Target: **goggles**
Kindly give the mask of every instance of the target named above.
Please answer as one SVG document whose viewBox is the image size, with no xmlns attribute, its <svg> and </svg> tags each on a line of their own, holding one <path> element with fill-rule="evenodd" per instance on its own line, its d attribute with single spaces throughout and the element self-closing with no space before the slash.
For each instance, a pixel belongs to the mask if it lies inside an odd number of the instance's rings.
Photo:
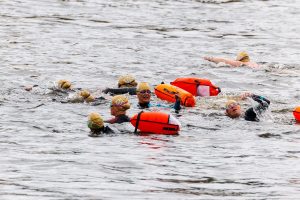
<svg viewBox="0 0 300 200">
<path fill-rule="evenodd" d="M 241 105 L 238 103 L 232 103 L 227 106 L 227 110 L 230 109 L 236 108 L 234 107 Z"/>
<path fill-rule="evenodd" d="M 149 90 L 142 90 L 138 92 L 141 94 L 151 94 L 151 91 Z"/>
</svg>

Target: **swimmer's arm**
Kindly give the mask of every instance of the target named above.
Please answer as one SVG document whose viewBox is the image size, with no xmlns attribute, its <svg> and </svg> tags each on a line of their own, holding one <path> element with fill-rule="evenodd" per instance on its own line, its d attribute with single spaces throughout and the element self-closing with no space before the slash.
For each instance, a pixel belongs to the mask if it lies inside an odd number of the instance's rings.
<svg viewBox="0 0 300 200">
<path fill-rule="evenodd" d="M 110 126 L 105 126 L 103 132 L 106 133 L 114 133 L 114 130 L 109 127 Z"/>
<path fill-rule="evenodd" d="M 270 105 L 270 101 L 264 97 L 262 96 L 260 96 L 253 94 L 252 93 L 251 97 L 253 100 L 257 102 L 264 107 L 268 107 Z"/>
<path fill-rule="evenodd" d="M 173 105 L 166 104 L 162 103 L 150 103 L 149 107 L 153 107 L 168 108 L 173 108 Z"/>
<path fill-rule="evenodd" d="M 242 62 L 228 59 L 221 58 L 215 57 L 204 57 L 205 60 L 216 63 L 217 64 L 221 62 L 226 63 L 224 64 L 228 64 L 232 66 L 237 67 L 241 66 L 243 64 Z"/>
<path fill-rule="evenodd" d="M 179 95 L 175 95 L 176 102 L 175 103 L 173 107 L 174 108 L 176 113 L 180 113 L 179 112 L 181 109 L 181 99 Z"/>
<path fill-rule="evenodd" d="M 116 122 L 116 118 L 113 118 L 109 120 L 104 120 L 105 124 L 106 123 L 114 124 Z"/>
<path fill-rule="evenodd" d="M 150 107 L 154 107 L 152 106 L 159 107 L 168 108 L 172 108 L 176 111 L 179 112 L 177 111 L 181 110 L 181 104 L 180 100 L 182 100 L 176 95 L 175 94 L 176 102 L 173 104 L 162 104 L 158 103 L 154 104 L 150 104 Z"/>
</svg>

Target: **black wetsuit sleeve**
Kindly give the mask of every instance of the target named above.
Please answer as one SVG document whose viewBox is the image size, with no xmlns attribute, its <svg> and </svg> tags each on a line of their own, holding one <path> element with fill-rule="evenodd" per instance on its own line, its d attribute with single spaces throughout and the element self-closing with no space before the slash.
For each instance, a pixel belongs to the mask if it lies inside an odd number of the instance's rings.
<svg viewBox="0 0 300 200">
<path fill-rule="evenodd" d="M 130 118 L 126 115 L 121 115 L 117 117 L 115 118 L 117 118 L 115 122 L 115 123 L 119 123 L 130 122 Z"/>
<path fill-rule="evenodd" d="M 103 133 L 110 134 L 115 132 L 109 127 L 109 126 L 105 126 L 103 130 Z"/>
<path fill-rule="evenodd" d="M 256 95 L 253 94 L 252 97 L 252 99 L 259 103 L 260 105 L 264 107 L 268 107 L 270 103 L 270 101 L 264 97 Z"/>
<path fill-rule="evenodd" d="M 134 87 L 132 88 L 107 88 L 104 90 L 102 91 L 107 94 L 108 93 L 117 95 L 118 94 L 124 94 L 129 93 L 131 95 L 136 95 L 136 88 Z"/>
<path fill-rule="evenodd" d="M 91 131 L 89 135 L 91 137 L 97 137 L 101 135 L 102 133 L 109 134 L 115 133 L 115 131 L 108 126 L 106 126 L 100 129 L 91 129 Z"/>
<path fill-rule="evenodd" d="M 179 98 L 176 98 L 176 101 L 174 105 L 175 112 L 178 113 L 181 109 L 181 104 L 179 103 L 181 103 Z"/>
<path fill-rule="evenodd" d="M 261 96 L 256 95 L 252 95 L 252 99 L 260 104 L 256 105 L 258 106 L 252 107 L 246 110 L 245 115 L 245 120 L 250 121 L 259 121 L 259 117 L 258 119 L 257 114 L 261 114 L 262 113 L 266 110 L 267 110 L 268 106 L 269 106 L 270 102 L 269 100 Z"/>
</svg>

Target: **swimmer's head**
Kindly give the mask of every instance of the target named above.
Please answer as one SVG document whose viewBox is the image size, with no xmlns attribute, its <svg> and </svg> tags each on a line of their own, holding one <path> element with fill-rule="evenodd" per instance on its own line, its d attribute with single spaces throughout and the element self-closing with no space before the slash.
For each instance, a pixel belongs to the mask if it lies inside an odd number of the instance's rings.
<svg viewBox="0 0 300 200">
<path fill-rule="evenodd" d="M 136 87 L 137 85 L 137 83 L 135 79 L 132 75 L 126 75 L 124 76 L 120 76 L 118 82 L 118 86 L 119 88 L 130 87 Z"/>
<path fill-rule="evenodd" d="M 95 131 L 103 129 L 104 125 L 103 119 L 102 118 L 100 114 L 93 112 L 94 113 L 90 113 L 88 117 L 88 127 L 92 130 L 90 131 Z"/>
<path fill-rule="evenodd" d="M 83 96 L 84 101 L 88 103 L 92 102 L 96 99 L 90 94 L 90 92 L 86 90 L 82 90 L 82 92 L 81 90 L 79 94 L 82 98 Z"/>
<path fill-rule="evenodd" d="M 151 89 L 150 85 L 146 82 L 140 82 L 137 86 L 137 96 L 140 104 L 141 103 L 148 103 L 150 102 L 151 94 Z"/>
<path fill-rule="evenodd" d="M 117 95 L 112 98 L 111 107 L 111 114 L 114 116 L 116 116 L 120 114 L 125 114 L 126 110 L 128 110 L 130 108 L 130 104 L 127 97 L 123 95 Z"/>
<path fill-rule="evenodd" d="M 150 85 L 146 82 L 142 82 L 137 85 L 137 96 L 140 104 L 141 103 L 146 103 L 150 102 L 151 94 L 151 89 Z"/>
<path fill-rule="evenodd" d="M 229 100 L 226 104 L 226 115 L 230 117 L 231 118 L 237 118 L 241 116 L 241 106 L 237 102 L 233 100 Z"/>
<path fill-rule="evenodd" d="M 248 54 L 249 53 L 243 52 L 239 52 L 237 56 L 236 60 L 242 62 L 250 62 L 250 58 Z"/>
<path fill-rule="evenodd" d="M 60 89 L 71 89 L 71 85 L 72 86 L 70 81 L 66 80 L 59 80 L 57 84 Z"/>
</svg>

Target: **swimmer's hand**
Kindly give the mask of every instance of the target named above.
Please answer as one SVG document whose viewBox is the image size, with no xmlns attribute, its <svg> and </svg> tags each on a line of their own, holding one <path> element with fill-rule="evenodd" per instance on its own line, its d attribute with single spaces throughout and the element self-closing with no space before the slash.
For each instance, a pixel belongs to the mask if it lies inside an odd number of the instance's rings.
<svg viewBox="0 0 300 200">
<path fill-rule="evenodd" d="M 175 94 L 175 97 L 176 101 L 180 101 L 181 99 L 181 97 L 177 94 Z"/>
<path fill-rule="evenodd" d="M 241 100 L 245 100 L 249 97 L 252 97 L 253 95 L 253 93 L 247 92 L 243 93 L 240 95 Z"/>
<path fill-rule="evenodd" d="M 102 92 L 106 94 L 109 92 L 109 88 L 105 88 Z"/>
<path fill-rule="evenodd" d="M 176 101 L 174 107 L 176 113 L 180 113 L 179 112 L 181 109 L 181 104 L 180 106 L 181 98 L 178 94 L 175 94 L 175 97 Z"/>
<path fill-rule="evenodd" d="M 213 57 L 204 56 L 204 58 L 203 56 L 204 60 L 208 60 L 207 61 L 213 62 Z"/>
</svg>

